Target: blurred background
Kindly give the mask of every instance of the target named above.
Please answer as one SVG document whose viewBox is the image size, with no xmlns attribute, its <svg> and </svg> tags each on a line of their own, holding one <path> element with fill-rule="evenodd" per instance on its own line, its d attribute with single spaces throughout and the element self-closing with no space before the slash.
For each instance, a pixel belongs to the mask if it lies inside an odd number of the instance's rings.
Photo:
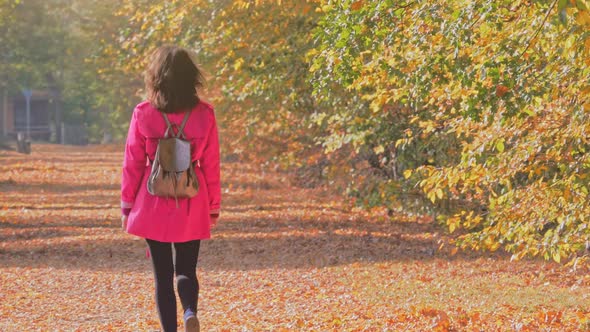
<svg viewBox="0 0 590 332">
<path fill-rule="evenodd" d="M 306 187 L 328 186 L 362 208 L 384 208 L 391 214 L 401 209 L 428 211 L 451 232 L 458 233 L 457 243 L 466 248 L 495 250 L 503 247 L 517 258 L 529 255 L 557 260 L 584 257 L 590 242 L 588 195 L 590 111 L 590 20 L 587 1 L 345 1 L 268 1 L 0 0 L 0 138 L 6 147 L 22 132 L 37 142 L 69 144 L 123 143 L 133 107 L 144 98 L 142 73 L 149 51 L 162 44 L 173 43 L 190 49 L 209 80 L 202 96 L 216 107 L 225 160 L 256 161 L 289 172 L 292 183 Z"/>
</svg>

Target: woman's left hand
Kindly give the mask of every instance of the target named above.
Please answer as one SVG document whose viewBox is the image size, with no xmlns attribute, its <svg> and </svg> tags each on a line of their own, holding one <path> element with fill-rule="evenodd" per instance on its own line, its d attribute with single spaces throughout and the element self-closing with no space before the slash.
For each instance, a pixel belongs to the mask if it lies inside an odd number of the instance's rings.
<svg viewBox="0 0 590 332">
<path fill-rule="evenodd" d="M 210 218 L 210 224 L 211 228 L 215 228 L 216 227 L 219 216 L 217 215 L 218 216 L 211 215 Z"/>
</svg>

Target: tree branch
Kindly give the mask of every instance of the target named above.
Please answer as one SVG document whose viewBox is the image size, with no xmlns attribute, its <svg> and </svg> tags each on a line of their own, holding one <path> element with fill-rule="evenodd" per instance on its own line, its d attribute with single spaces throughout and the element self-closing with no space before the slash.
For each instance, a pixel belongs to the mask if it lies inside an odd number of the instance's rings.
<svg viewBox="0 0 590 332">
<path fill-rule="evenodd" d="M 537 37 L 541 30 L 544 26 L 549 16 L 549 15 L 555 6 L 557 4 L 558 0 L 554 0 L 547 11 L 543 20 L 543 21 L 535 33 L 529 40 L 525 49 L 521 54 L 520 57 L 522 57 L 530 47 L 532 43 L 533 40 Z"/>
</svg>

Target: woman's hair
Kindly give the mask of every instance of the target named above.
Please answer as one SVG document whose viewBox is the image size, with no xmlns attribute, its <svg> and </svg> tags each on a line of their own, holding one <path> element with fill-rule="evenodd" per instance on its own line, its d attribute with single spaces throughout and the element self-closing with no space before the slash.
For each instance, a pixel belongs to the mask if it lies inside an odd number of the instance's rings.
<svg viewBox="0 0 590 332">
<path fill-rule="evenodd" d="M 186 50 L 175 46 L 168 45 L 162 46 L 155 50 L 151 57 L 148 67 L 145 73 L 145 84 L 147 92 L 147 99 L 154 107 L 163 112 L 169 113 L 182 112 L 192 108 L 199 103 L 199 98 L 197 93 L 197 89 L 202 87 L 204 79 L 202 74 Z"/>
</svg>

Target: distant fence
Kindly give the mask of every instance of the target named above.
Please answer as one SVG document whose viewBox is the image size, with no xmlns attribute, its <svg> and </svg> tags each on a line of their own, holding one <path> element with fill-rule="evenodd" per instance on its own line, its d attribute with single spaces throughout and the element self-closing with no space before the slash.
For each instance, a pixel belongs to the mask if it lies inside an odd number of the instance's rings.
<svg viewBox="0 0 590 332">
<path fill-rule="evenodd" d="M 82 145 L 87 145 L 89 141 L 88 138 L 88 133 L 87 129 L 85 125 L 75 125 L 62 123 L 61 140 L 61 144 Z"/>
<path fill-rule="evenodd" d="M 51 130 L 50 126 L 46 125 L 34 125 L 29 127 L 30 138 L 36 140 L 42 140 L 46 141 L 46 140 L 50 139 L 51 134 Z M 22 125 L 17 124 L 14 129 L 14 130 L 11 134 L 9 131 L 9 135 L 17 139 L 17 133 L 27 133 L 27 127 Z"/>
</svg>

